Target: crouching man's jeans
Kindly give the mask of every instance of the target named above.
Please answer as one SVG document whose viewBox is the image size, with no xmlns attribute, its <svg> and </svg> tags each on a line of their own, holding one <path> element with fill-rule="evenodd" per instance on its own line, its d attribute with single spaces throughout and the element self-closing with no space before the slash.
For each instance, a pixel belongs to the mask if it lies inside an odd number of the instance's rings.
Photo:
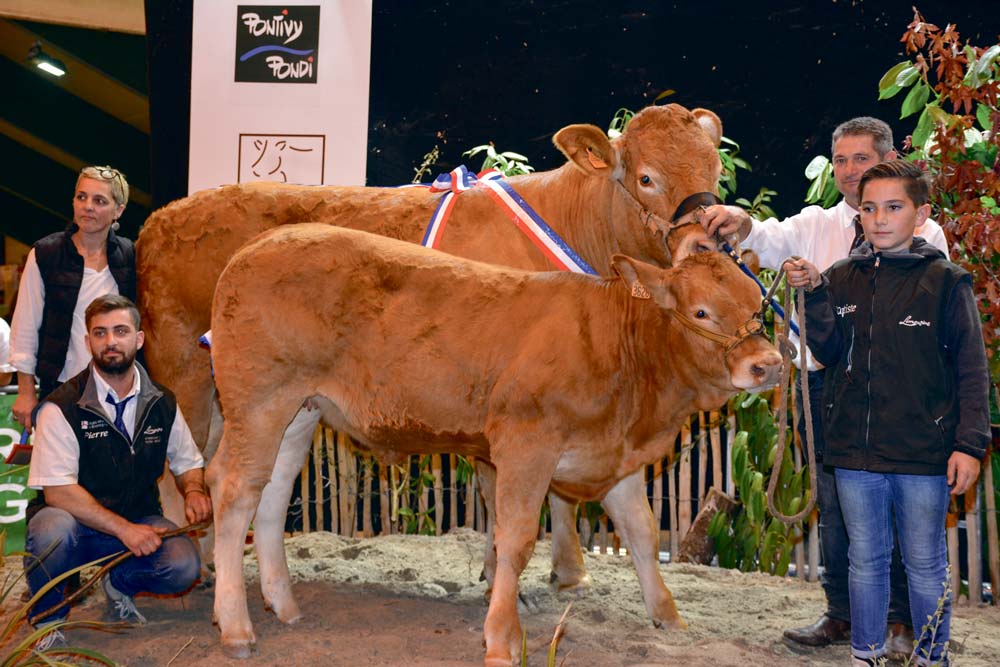
<svg viewBox="0 0 1000 667">
<path fill-rule="evenodd" d="M 27 527 L 26 550 L 29 555 L 24 558 L 24 565 L 30 590 L 33 596 L 52 579 L 67 571 L 102 557 L 125 550 L 123 543 L 111 535 L 94 530 L 80 523 L 66 511 L 48 506 L 41 509 L 30 521 Z M 149 556 L 128 558 L 109 572 L 111 584 L 119 591 L 131 597 L 140 592 L 171 594 L 182 592 L 189 588 L 199 576 L 200 559 L 196 545 L 186 536 L 182 535 L 165 539 L 160 548 Z M 48 591 L 32 608 L 31 616 L 37 615 L 64 600 L 65 580 Z M 135 522 L 172 530 L 178 527 L 162 516 L 147 516 Z M 48 622 L 64 619 L 70 610 L 65 607 L 41 622 Z"/>
<path fill-rule="evenodd" d="M 845 524 L 849 535 L 849 576 L 852 654 L 860 658 L 880 657 L 885 651 L 886 619 L 889 596 L 889 567 L 892 554 L 894 520 L 909 586 L 909 597 L 914 631 L 919 640 L 916 651 L 917 665 L 947 664 L 947 648 L 950 631 L 951 595 L 943 598 L 947 582 L 947 556 L 945 521 L 949 500 L 949 492 L 945 476 L 886 474 L 838 468 L 834 471 Z"/>
</svg>

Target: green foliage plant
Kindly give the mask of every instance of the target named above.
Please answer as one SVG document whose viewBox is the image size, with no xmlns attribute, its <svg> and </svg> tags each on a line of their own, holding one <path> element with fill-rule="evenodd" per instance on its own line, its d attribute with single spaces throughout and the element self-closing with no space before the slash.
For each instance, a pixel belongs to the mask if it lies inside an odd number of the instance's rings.
<svg viewBox="0 0 1000 667">
<path fill-rule="evenodd" d="M 833 177 L 832 162 L 824 155 L 818 155 L 812 159 L 805 169 L 805 176 L 810 183 L 804 201 L 808 204 L 816 204 L 825 209 L 833 206 L 839 198 L 840 194 Z"/>
<path fill-rule="evenodd" d="M 510 151 L 498 152 L 492 142 L 476 146 L 461 155 L 471 158 L 482 153 L 486 153 L 480 171 L 495 168 L 505 176 L 525 175 L 534 171 L 534 167 L 529 164 L 529 159 L 524 155 Z"/>
<path fill-rule="evenodd" d="M 708 534 L 714 539 L 720 566 L 745 571 L 759 571 L 780 576 L 787 574 L 794 546 L 801 538 L 800 527 L 785 525 L 767 513 L 766 489 L 769 475 L 777 455 L 777 430 L 767 395 L 740 393 L 730 405 L 735 407 L 738 430 L 732 444 L 732 475 L 742 507 L 731 516 L 720 511 L 709 524 Z M 808 474 L 806 465 L 795 473 L 790 448 L 782 453 L 783 461 L 776 505 L 786 515 L 798 512 L 804 500 L 804 487 Z"/>
<path fill-rule="evenodd" d="M 886 72 L 879 84 L 879 99 L 888 99 L 908 90 L 901 104 L 901 118 L 917 116 L 916 124 L 904 148 L 910 151 L 906 158 L 917 162 L 934 176 L 936 186 L 932 192 L 933 215 L 942 224 L 951 245 L 952 259 L 970 272 L 983 324 L 983 331 L 993 382 L 1000 382 L 1000 210 L 1000 113 L 996 104 L 1000 90 L 1000 43 L 979 47 L 962 40 L 955 26 L 950 24 L 943 29 L 927 21 L 914 9 L 914 17 L 901 39 L 911 59 L 899 63 Z"/>
</svg>

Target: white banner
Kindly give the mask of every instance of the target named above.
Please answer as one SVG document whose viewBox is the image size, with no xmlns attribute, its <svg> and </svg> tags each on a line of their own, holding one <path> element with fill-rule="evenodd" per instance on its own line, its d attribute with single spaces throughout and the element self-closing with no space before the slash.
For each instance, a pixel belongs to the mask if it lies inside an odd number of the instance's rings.
<svg viewBox="0 0 1000 667">
<path fill-rule="evenodd" d="M 189 178 L 188 193 L 232 183 L 260 180 L 305 184 L 364 185 L 366 167 L 372 0 L 299 0 L 288 3 L 267 5 L 229 0 L 194 0 L 193 15 Z"/>
</svg>

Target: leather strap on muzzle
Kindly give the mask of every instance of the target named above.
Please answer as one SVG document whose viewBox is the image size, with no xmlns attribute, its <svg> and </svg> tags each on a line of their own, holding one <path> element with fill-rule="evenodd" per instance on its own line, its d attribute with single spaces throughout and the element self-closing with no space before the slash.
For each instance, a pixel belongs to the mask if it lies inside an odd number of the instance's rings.
<svg viewBox="0 0 1000 667">
<path fill-rule="evenodd" d="M 722 204 L 722 200 L 716 195 L 710 192 L 699 192 L 688 196 L 680 203 L 671 220 L 675 223 L 689 213 L 700 207 L 705 207 L 713 205 Z"/>
</svg>

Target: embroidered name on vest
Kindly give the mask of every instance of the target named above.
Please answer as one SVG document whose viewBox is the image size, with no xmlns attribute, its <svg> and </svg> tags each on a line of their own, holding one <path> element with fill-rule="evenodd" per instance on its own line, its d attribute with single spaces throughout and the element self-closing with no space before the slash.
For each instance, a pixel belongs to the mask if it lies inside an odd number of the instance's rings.
<svg viewBox="0 0 1000 667">
<path fill-rule="evenodd" d="M 930 327 L 932 322 L 921 320 L 913 320 L 911 315 L 907 315 L 905 319 L 899 322 L 899 325 L 910 327 L 923 326 Z"/>
<path fill-rule="evenodd" d="M 842 306 L 836 306 L 836 314 L 842 317 L 847 314 L 855 312 L 858 307 L 854 304 L 850 304 Z"/>
</svg>

